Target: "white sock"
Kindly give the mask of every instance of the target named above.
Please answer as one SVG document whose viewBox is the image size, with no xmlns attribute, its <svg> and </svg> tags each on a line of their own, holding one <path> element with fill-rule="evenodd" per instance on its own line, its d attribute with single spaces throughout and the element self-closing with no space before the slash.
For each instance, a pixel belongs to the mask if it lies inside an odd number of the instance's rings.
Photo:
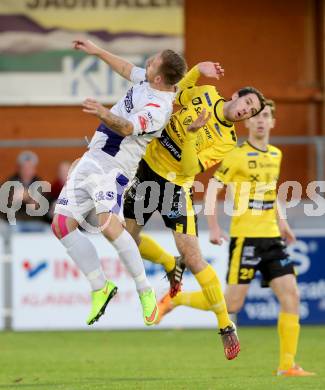
<svg viewBox="0 0 325 390">
<path fill-rule="evenodd" d="M 136 290 L 140 293 L 151 288 L 151 286 L 146 276 L 143 261 L 136 243 L 130 234 L 124 229 L 118 238 L 111 242 L 114 247 L 117 251 L 121 260 L 130 274 L 133 278 L 136 285 Z"/>
<path fill-rule="evenodd" d="M 106 278 L 101 267 L 100 261 L 96 250 L 94 246 L 90 240 L 78 229 L 76 229 L 70 233 L 60 240 L 67 250 L 67 252 L 71 257 L 77 265 L 79 269 L 83 272 L 89 282 L 91 286 L 92 290 L 98 290 L 104 287 L 106 282 Z"/>
</svg>

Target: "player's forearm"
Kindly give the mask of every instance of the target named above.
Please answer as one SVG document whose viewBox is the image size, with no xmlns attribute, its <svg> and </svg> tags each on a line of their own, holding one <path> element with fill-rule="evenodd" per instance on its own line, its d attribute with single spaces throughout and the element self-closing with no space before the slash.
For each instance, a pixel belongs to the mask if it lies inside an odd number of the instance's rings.
<svg viewBox="0 0 325 390">
<path fill-rule="evenodd" d="M 221 191 L 223 186 L 220 182 L 218 182 L 214 179 L 210 179 L 208 187 L 204 198 L 205 206 L 205 214 L 207 218 L 207 222 L 208 226 L 210 232 L 215 230 L 219 228 L 218 215 L 218 210 L 217 203 L 218 195 Z"/>
<path fill-rule="evenodd" d="M 109 65 L 112 69 L 123 77 L 128 80 L 130 80 L 131 71 L 134 66 L 133 64 L 127 61 L 122 58 L 111 53 L 105 50 L 100 48 L 96 54 L 96 56 L 102 60 Z"/>
<path fill-rule="evenodd" d="M 129 121 L 114 114 L 108 110 L 106 110 L 106 112 L 100 115 L 100 119 L 112 130 L 118 134 L 122 136 L 126 136 L 134 134 L 133 133 L 133 124 Z"/>
<path fill-rule="evenodd" d="M 200 173 L 201 169 L 196 150 L 197 133 L 188 132 L 183 145 L 181 157 L 181 164 L 183 175 L 188 176 L 194 176 L 199 173 Z"/>
</svg>

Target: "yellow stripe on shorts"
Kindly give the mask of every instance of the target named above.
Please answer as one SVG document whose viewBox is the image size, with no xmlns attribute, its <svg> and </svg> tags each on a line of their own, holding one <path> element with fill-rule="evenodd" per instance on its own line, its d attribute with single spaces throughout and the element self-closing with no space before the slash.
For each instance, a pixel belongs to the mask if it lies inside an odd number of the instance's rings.
<svg viewBox="0 0 325 390">
<path fill-rule="evenodd" d="M 191 199 L 189 191 L 185 190 L 186 208 L 186 234 L 192 235 L 196 235 L 195 212 L 194 211 L 192 199 Z"/>
<path fill-rule="evenodd" d="M 243 237 L 238 237 L 240 238 L 236 238 L 236 244 L 231 256 L 229 268 L 229 273 L 228 284 L 238 284 L 238 279 L 241 260 L 242 249 L 245 238 Z"/>
</svg>

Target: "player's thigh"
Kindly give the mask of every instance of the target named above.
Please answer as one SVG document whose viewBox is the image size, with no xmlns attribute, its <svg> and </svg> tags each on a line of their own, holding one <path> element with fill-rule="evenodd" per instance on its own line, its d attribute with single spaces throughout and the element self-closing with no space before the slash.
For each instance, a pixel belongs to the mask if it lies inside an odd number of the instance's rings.
<svg viewBox="0 0 325 390">
<path fill-rule="evenodd" d="M 299 314 L 299 304 L 300 300 L 299 291 L 297 284 L 296 277 L 294 274 L 285 274 L 287 275 L 280 276 L 275 278 L 270 281 L 270 286 L 275 294 L 279 301 L 281 306 L 281 310 L 288 313 Z"/>
<path fill-rule="evenodd" d="M 224 295 L 227 307 L 229 313 L 235 313 L 239 311 L 243 305 L 246 296 L 249 288 L 249 284 L 234 284 L 232 285 L 227 285 Z"/>
<path fill-rule="evenodd" d="M 256 268 L 260 260 L 256 255 L 256 250 L 258 244 L 254 238 L 232 237 L 230 241 L 229 250 L 229 256 L 227 278 L 227 283 L 230 285 L 249 285 L 252 280 L 255 276 Z"/>
<path fill-rule="evenodd" d="M 68 217 L 68 227 L 72 224 L 71 220 L 76 220 L 81 225 L 93 207 L 93 202 L 89 193 L 85 185 L 84 185 L 87 174 L 90 170 L 89 165 L 85 164 L 83 159 L 80 159 L 69 176 L 67 181 L 61 191 L 56 203 L 54 214 Z M 58 224 L 59 217 L 55 217 L 53 222 L 55 226 Z"/>
<path fill-rule="evenodd" d="M 179 252 L 182 255 L 187 268 L 189 268 L 193 274 L 195 274 L 201 271 L 206 267 L 207 263 L 203 259 L 200 249 L 199 244 L 198 237 L 194 235 L 190 235 L 181 233 L 174 232 L 173 233 L 176 245 Z"/>
<path fill-rule="evenodd" d="M 140 234 L 143 227 L 143 226 L 137 224 L 136 220 L 135 219 L 125 218 L 125 226 L 126 230 L 130 233 L 134 240 L 136 241 L 137 245 L 139 245 L 141 240 L 140 238 Z"/>
</svg>

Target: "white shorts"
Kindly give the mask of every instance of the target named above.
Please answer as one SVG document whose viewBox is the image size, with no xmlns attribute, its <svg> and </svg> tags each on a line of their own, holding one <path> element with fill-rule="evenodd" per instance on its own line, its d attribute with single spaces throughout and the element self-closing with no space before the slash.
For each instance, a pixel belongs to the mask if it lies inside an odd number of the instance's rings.
<svg viewBox="0 0 325 390">
<path fill-rule="evenodd" d="M 55 213 L 64 215 L 75 219 L 79 222 L 84 220 L 91 210 L 95 208 L 97 214 L 107 212 L 116 214 L 123 221 L 123 194 L 128 182 L 128 178 L 123 174 L 119 168 L 112 166 L 113 164 L 108 161 L 100 161 L 91 157 L 87 152 L 78 162 L 70 173 L 67 181 L 60 194 L 55 207 Z"/>
</svg>

